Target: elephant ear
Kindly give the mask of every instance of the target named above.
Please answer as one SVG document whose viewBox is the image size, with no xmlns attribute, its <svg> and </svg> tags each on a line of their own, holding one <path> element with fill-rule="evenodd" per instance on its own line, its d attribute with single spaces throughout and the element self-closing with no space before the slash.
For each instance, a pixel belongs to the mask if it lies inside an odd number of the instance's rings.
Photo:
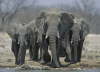
<svg viewBox="0 0 100 72">
<path fill-rule="evenodd" d="M 89 24 L 84 20 L 82 20 L 81 23 L 81 30 L 83 37 L 84 39 L 86 35 L 87 36 L 89 33 Z"/>
<path fill-rule="evenodd" d="M 69 24 L 67 23 L 72 24 L 74 23 L 73 18 L 74 20 L 74 15 L 73 14 L 65 13 L 61 13 L 61 21 L 67 22 L 64 24 Z"/>
<path fill-rule="evenodd" d="M 60 26 L 59 27 L 61 28 L 59 28 L 61 32 L 65 32 L 70 30 L 74 23 L 73 19 L 74 17 L 74 16 L 68 13 L 64 13 L 66 12 L 62 13 L 61 12 L 61 16 L 60 20 L 61 18 Z"/>
<path fill-rule="evenodd" d="M 45 20 L 46 16 L 45 12 L 41 12 L 40 14 L 36 19 L 36 27 L 38 28 L 43 24 L 43 20 Z"/>
<path fill-rule="evenodd" d="M 69 14 L 72 20 L 73 19 L 76 17 L 72 14 Z"/>
</svg>

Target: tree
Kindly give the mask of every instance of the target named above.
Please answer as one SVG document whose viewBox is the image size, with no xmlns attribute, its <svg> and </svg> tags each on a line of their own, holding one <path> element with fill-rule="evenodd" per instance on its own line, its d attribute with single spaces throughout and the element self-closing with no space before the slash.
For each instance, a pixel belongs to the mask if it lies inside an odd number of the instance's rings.
<svg viewBox="0 0 100 72">
<path fill-rule="evenodd" d="M 0 30 L 5 30 L 6 29 L 8 30 L 8 27 L 11 27 L 9 25 L 11 23 L 17 12 L 19 12 L 22 8 L 25 7 L 25 2 L 29 0 L 0 0 L 0 14 L 1 14 L 1 17 L 0 18 L 1 20 L 0 20 L 0 26 L 1 27 Z M 36 0 L 32 0 L 32 5 L 36 3 Z M 11 26 L 12 27 L 12 26 Z"/>
<path fill-rule="evenodd" d="M 93 32 L 91 33 L 95 32 L 96 28 L 94 27 L 96 27 L 96 23 L 94 19 L 96 15 L 95 15 L 97 10 L 96 6 L 94 5 L 96 5 L 95 0 L 75 0 L 74 4 L 75 2 L 75 7 L 74 7 L 77 11 L 79 15 L 80 13 L 80 16 L 86 19 L 90 27 L 90 32 Z"/>
</svg>

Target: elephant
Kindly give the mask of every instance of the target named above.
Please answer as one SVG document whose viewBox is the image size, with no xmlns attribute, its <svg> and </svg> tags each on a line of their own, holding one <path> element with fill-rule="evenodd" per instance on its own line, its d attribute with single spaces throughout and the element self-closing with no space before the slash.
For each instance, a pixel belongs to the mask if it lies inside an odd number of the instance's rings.
<svg viewBox="0 0 100 72">
<path fill-rule="evenodd" d="M 46 39 L 49 38 L 49 44 L 51 52 L 52 55 L 50 56 L 52 57 L 51 64 L 52 67 L 60 67 L 60 62 L 58 56 L 57 50 L 58 50 L 59 45 L 58 41 L 59 43 L 58 39 L 59 41 L 58 37 L 59 39 L 58 35 L 59 37 L 58 33 L 59 35 L 58 27 L 60 18 L 59 15 L 57 15 L 53 13 L 49 14 L 48 12 L 48 16 L 47 14 L 46 18 L 47 16 L 46 20 L 47 28 L 46 35 Z"/>
<path fill-rule="evenodd" d="M 39 60 L 41 64 L 45 64 L 49 62 L 51 59 L 51 58 L 48 52 L 48 47 L 46 39 L 45 39 L 47 27 L 45 23 L 44 24 L 45 18 L 45 14 L 46 13 L 42 12 L 40 14 L 36 19 L 36 26 L 38 34 L 37 38 L 37 42 L 39 46 L 40 52 L 40 56 Z"/>
<path fill-rule="evenodd" d="M 72 58 L 73 63 L 75 63 L 79 60 L 77 58 L 78 56 L 78 52 L 79 48 L 78 47 L 80 40 L 80 34 L 81 28 L 80 24 L 76 23 L 75 22 L 71 30 L 72 35 L 71 33 L 70 47 L 71 45 Z"/>
<path fill-rule="evenodd" d="M 80 17 L 80 23 L 81 21 L 80 25 L 81 24 L 80 37 L 79 45 L 78 48 L 79 48 L 78 51 L 78 62 L 82 61 L 81 60 L 81 57 L 83 45 L 85 38 L 89 33 L 90 30 L 88 22 L 84 19 L 81 19 Z"/>
<path fill-rule="evenodd" d="M 37 38 L 37 34 L 35 30 L 36 30 L 34 24 L 36 22 L 32 22 L 26 25 L 27 24 L 19 24 L 19 27 L 16 32 L 12 38 L 12 50 L 15 56 L 15 60 L 16 58 L 15 63 L 15 64 L 20 65 L 24 64 L 25 63 L 25 59 L 26 49 L 29 48 L 30 59 L 35 60 L 37 59 L 38 55 L 35 53 L 37 53 L 36 50 L 37 45 L 36 47 L 37 43 L 36 45 Z"/>
<path fill-rule="evenodd" d="M 66 38 L 65 42 L 67 42 L 66 45 L 68 47 L 65 47 L 66 53 L 67 53 L 69 58 L 71 59 L 71 51 L 69 47 L 68 48 L 69 43 L 68 38 L 69 40 L 69 34 L 70 28 L 71 28 L 73 24 L 72 15 L 67 13 L 65 13 L 61 12 L 63 13 L 58 12 L 60 13 L 52 12 L 44 12 L 44 16 L 45 17 L 41 18 L 41 23 L 42 21 L 44 31 L 45 39 L 43 39 L 47 41 L 46 42 L 45 46 L 48 46 L 43 49 L 44 52 L 48 52 L 48 48 L 47 47 L 49 46 L 51 51 L 51 55 L 52 59 L 51 58 L 50 65 L 53 67 L 60 67 L 61 65 L 60 60 L 59 62 L 59 57 L 58 53 L 59 49 L 60 45 L 59 47 L 60 43 L 60 39 L 62 35 L 63 36 L 62 34 L 65 32 L 66 33 L 65 40 Z M 65 30 L 62 30 L 63 29 Z"/>
<path fill-rule="evenodd" d="M 89 27 L 87 23 L 82 19 L 81 18 L 79 19 L 75 17 L 74 20 L 74 24 L 72 28 L 71 27 L 70 36 L 71 36 L 70 39 L 70 44 L 71 48 L 72 58 L 73 62 L 76 63 L 81 61 L 80 58 L 81 60 L 82 49 L 85 37 L 89 32 Z"/>
<path fill-rule="evenodd" d="M 26 27 L 27 32 L 26 37 L 28 45 L 30 55 L 30 59 L 36 61 L 38 61 L 38 54 L 39 46 L 37 42 L 38 36 L 37 28 L 36 27 L 35 20 L 32 20 L 31 23 L 30 21 Z"/>
<path fill-rule="evenodd" d="M 70 31 L 74 24 L 73 18 L 74 20 L 74 15 L 69 13 L 62 13 L 61 21 L 58 28 L 59 28 L 60 41 L 61 43 L 60 44 L 62 45 L 60 45 L 63 50 L 63 54 L 64 53 L 66 57 L 65 56 L 65 61 L 68 60 L 68 62 L 73 63 L 72 58 L 71 52 L 70 41 L 71 36 L 70 35 L 71 32 Z"/>
</svg>

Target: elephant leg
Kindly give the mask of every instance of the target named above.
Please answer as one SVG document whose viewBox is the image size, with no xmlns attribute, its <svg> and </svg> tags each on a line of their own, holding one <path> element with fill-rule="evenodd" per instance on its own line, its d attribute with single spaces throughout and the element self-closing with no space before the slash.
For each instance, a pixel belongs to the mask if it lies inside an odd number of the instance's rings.
<svg viewBox="0 0 100 72">
<path fill-rule="evenodd" d="M 54 36 L 50 36 L 49 41 L 51 51 L 52 57 L 51 66 L 56 67 L 60 67 L 60 64 L 59 59 L 57 55 L 57 51 L 56 47 L 57 47 L 56 41 L 56 37 Z"/>
<path fill-rule="evenodd" d="M 45 64 L 49 62 L 50 60 L 50 56 L 48 52 L 48 44 L 44 42 L 43 43 L 40 49 L 40 57 L 41 55 L 40 59 L 40 63 Z"/>
<path fill-rule="evenodd" d="M 19 65 L 17 64 L 19 64 L 17 58 L 18 60 L 18 50 L 17 50 L 13 52 L 15 57 L 15 64 Z"/>
<path fill-rule="evenodd" d="M 45 64 L 49 62 L 51 57 L 50 56 L 48 50 L 48 39 L 49 38 L 45 39 L 45 35 L 42 35 L 42 39 L 40 51 L 40 63 Z"/>
<path fill-rule="evenodd" d="M 33 33 L 36 35 L 33 37 L 34 42 L 33 40 L 34 45 L 33 43 L 32 47 L 33 59 L 34 61 L 38 61 L 39 57 L 39 47 L 42 47 L 38 45 L 40 44 L 41 46 L 41 41 L 39 44 L 37 41 L 37 33 Z"/>
<path fill-rule="evenodd" d="M 68 55 L 69 60 L 72 61 L 72 57 L 71 52 L 70 43 L 68 39 L 69 37 L 66 39 L 65 38 L 66 45 L 65 46 L 66 50 L 65 48 L 67 54 L 66 57 Z"/>
<path fill-rule="evenodd" d="M 72 61 L 72 59 L 71 55 L 72 57 L 70 47 L 67 45 L 66 51 L 67 55 L 65 56 L 68 56 L 69 60 Z"/>
<path fill-rule="evenodd" d="M 21 65 L 25 63 L 25 59 L 26 51 L 25 44 L 23 47 L 22 45 L 19 49 L 18 58 L 19 65 Z"/>
<path fill-rule="evenodd" d="M 30 56 L 31 60 L 38 61 L 38 54 L 39 48 L 38 43 L 34 43 L 36 44 L 32 47 L 31 45 L 30 50 Z"/>
<path fill-rule="evenodd" d="M 44 55 L 43 56 L 45 63 L 46 63 L 50 62 L 51 58 L 51 57 L 48 51 L 48 39 L 50 38 L 48 38 L 44 40 L 44 46 L 43 44 L 44 51 Z"/>
<path fill-rule="evenodd" d="M 33 54 L 32 47 L 30 47 L 29 50 L 30 60 L 33 60 Z"/>
<path fill-rule="evenodd" d="M 65 53 L 65 57 L 64 61 L 66 62 L 70 62 L 70 60 L 67 53 Z"/>
<path fill-rule="evenodd" d="M 81 61 L 81 57 L 83 45 L 84 40 L 80 40 L 79 42 L 78 49 L 78 61 L 80 62 Z"/>
<path fill-rule="evenodd" d="M 74 47 L 72 43 L 71 45 L 71 57 L 73 63 L 74 61 Z"/>
<path fill-rule="evenodd" d="M 62 46 L 61 41 L 59 38 L 56 38 L 57 49 L 56 47 L 57 51 L 58 58 L 59 57 L 64 57 L 64 52 L 65 54 L 64 49 Z"/>
<path fill-rule="evenodd" d="M 17 44 L 17 42 L 13 41 L 12 42 L 12 52 L 14 53 L 15 59 L 15 64 L 19 65 L 17 64 L 19 64 L 17 60 L 18 57 L 19 47 Z"/>
<path fill-rule="evenodd" d="M 65 57 L 64 61 L 66 62 L 70 62 L 68 55 L 66 52 L 66 49 L 63 43 L 62 42 L 61 38 L 59 41 L 59 47 L 58 45 L 59 49 L 58 53 L 59 57 Z"/>
<path fill-rule="evenodd" d="M 77 47 L 77 42 L 75 42 L 73 41 L 71 45 L 71 49 L 72 59 L 72 63 L 76 63 L 77 62 L 78 54 L 77 50 L 78 52 Z"/>
<path fill-rule="evenodd" d="M 74 45 L 74 62 L 77 62 L 77 56 L 78 58 L 77 53 L 78 42 L 75 42 Z"/>
<path fill-rule="evenodd" d="M 15 59 L 15 64 L 19 65 L 17 64 L 19 64 L 18 61 L 18 55 L 19 49 L 18 47 L 14 53 Z"/>
<path fill-rule="evenodd" d="M 44 58 L 44 54 L 43 43 L 41 41 L 40 46 L 40 63 L 43 64 L 45 63 Z"/>
<path fill-rule="evenodd" d="M 32 60 L 37 61 L 38 61 L 38 57 L 39 45 L 38 43 L 35 43 L 34 47 L 32 49 L 32 53 L 33 55 Z"/>
</svg>

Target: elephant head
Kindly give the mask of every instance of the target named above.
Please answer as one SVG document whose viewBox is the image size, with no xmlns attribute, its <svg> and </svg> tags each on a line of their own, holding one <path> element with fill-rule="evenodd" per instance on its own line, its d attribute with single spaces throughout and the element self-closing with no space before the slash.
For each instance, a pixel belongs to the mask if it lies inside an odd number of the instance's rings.
<svg viewBox="0 0 100 72">
<path fill-rule="evenodd" d="M 74 22 L 74 26 L 73 24 L 72 31 L 74 35 L 80 35 L 79 36 L 80 37 L 77 36 L 75 37 L 79 37 L 77 39 L 77 40 L 80 39 L 85 39 L 85 37 L 89 32 L 89 24 L 87 24 L 87 23 L 83 18 L 79 18 L 75 17 Z M 77 33 L 78 34 L 76 34 L 76 33 Z"/>
<path fill-rule="evenodd" d="M 58 28 L 61 38 L 66 31 L 68 33 L 73 25 L 74 23 L 73 19 L 74 21 L 74 16 L 72 14 L 66 13 L 61 13 L 61 20 L 59 25 Z"/>
</svg>

